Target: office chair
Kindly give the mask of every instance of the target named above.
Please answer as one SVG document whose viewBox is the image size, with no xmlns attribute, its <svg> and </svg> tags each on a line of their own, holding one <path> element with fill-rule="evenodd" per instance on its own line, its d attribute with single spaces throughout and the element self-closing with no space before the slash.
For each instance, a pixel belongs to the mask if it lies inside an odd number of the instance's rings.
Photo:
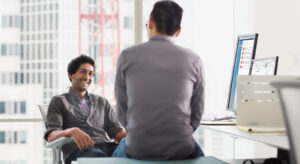
<svg viewBox="0 0 300 164">
<path fill-rule="evenodd" d="M 300 79 L 296 79 L 298 80 L 290 81 L 277 81 L 271 82 L 271 85 L 275 87 L 277 89 L 279 98 L 281 102 L 281 105 L 285 123 L 288 135 L 289 142 L 290 148 L 290 163 L 293 164 L 300 164 L 300 131 L 298 127 L 300 123 Z"/>
<path fill-rule="evenodd" d="M 62 137 L 55 140 L 56 141 L 48 142 L 46 141 L 45 147 L 47 148 L 51 148 L 53 152 L 53 164 L 62 164 L 61 153 L 61 149 L 63 145 L 72 141 L 73 141 L 73 137 Z M 47 119 L 46 117 L 48 109 L 48 105 L 38 105 L 40 111 L 45 124 L 46 129 L 47 127 Z"/>
</svg>

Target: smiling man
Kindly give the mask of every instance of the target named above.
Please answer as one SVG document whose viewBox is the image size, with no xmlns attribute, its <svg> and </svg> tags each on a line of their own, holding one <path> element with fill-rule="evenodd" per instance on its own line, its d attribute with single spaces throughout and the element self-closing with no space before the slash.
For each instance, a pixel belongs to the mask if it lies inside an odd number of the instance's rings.
<svg viewBox="0 0 300 164">
<path fill-rule="evenodd" d="M 64 156 L 65 163 L 68 164 L 80 157 L 110 157 L 118 144 L 110 140 L 113 139 L 118 142 L 127 135 L 118 121 L 117 121 L 115 112 L 107 100 L 102 97 L 86 92 L 92 82 L 95 72 L 95 64 L 94 60 L 87 56 L 81 55 L 70 62 L 68 66 L 68 76 L 72 84 L 72 85 L 68 93 L 53 97 L 50 103 L 47 115 L 47 130 L 44 137 L 50 142 L 62 137 L 73 137 L 74 141 L 63 146 L 62 149 Z"/>
</svg>

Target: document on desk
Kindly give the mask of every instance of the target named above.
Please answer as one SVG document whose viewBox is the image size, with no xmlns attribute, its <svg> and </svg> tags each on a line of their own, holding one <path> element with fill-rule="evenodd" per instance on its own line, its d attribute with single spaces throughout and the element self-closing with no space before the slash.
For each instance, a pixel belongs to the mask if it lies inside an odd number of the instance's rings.
<svg viewBox="0 0 300 164">
<path fill-rule="evenodd" d="M 237 126 L 238 129 L 245 132 L 252 133 L 286 133 L 286 129 L 283 127 L 258 127 L 242 126 Z"/>
</svg>

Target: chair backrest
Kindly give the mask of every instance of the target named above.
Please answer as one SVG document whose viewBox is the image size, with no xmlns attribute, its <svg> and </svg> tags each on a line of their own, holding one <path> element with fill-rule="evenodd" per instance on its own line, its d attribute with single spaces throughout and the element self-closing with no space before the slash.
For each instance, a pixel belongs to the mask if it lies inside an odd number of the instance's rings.
<svg viewBox="0 0 300 164">
<path fill-rule="evenodd" d="M 38 105 L 40 111 L 43 119 L 44 121 L 45 126 L 47 129 L 47 117 L 46 119 L 48 109 L 48 105 Z"/>
<path fill-rule="evenodd" d="M 290 153 L 291 163 L 296 164 L 300 164 L 300 131 L 299 127 L 300 121 L 300 79 L 296 79 L 298 80 L 290 81 L 275 81 L 270 84 L 277 88 L 279 97 L 281 102 L 281 105 L 288 134 L 289 141 L 290 147 Z"/>
</svg>

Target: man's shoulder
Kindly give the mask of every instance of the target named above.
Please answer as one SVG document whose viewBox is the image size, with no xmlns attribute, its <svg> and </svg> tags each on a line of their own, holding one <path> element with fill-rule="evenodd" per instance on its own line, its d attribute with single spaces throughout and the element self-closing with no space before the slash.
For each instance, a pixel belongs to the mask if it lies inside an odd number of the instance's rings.
<svg viewBox="0 0 300 164">
<path fill-rule="evenodd" d="M 52 101 L 56 101 L 60 100 L 64 97 L 65 97 L 66 94 L 64 93 L 65 94 L 57 95 L 53 96 L 51 100 Z"/>
<path fill-rule="evenodd" d="M 55 95 L 52 97 L 52 101 L 54 99 L 55 100 L 65 98 L 68 94 L 69 93 L 64 93 L 59 95 Z"/>
<path fill-rule="evenodd" d="M 129 53 L 129 54 L 133 52 L 135 52 L 141 50 L 145 48 L 149 45 L 149 42 L 144 42 L 146 43 L 143 43 L 129 47 L 123 50 L 122 53 L 127 54 L 125 53 Z"/>
<path fill-rule="evenodd" d="M 179 53 L 185 55 L 185 57 L 189 58 L 193 61 L 197 62 L 202 59 L 200 57 L 196 52 L 195 52 L 192 50 L 185 47 L 179 45 L 175 45 L 176 49 L 178 52 Z"/>
</svg>

